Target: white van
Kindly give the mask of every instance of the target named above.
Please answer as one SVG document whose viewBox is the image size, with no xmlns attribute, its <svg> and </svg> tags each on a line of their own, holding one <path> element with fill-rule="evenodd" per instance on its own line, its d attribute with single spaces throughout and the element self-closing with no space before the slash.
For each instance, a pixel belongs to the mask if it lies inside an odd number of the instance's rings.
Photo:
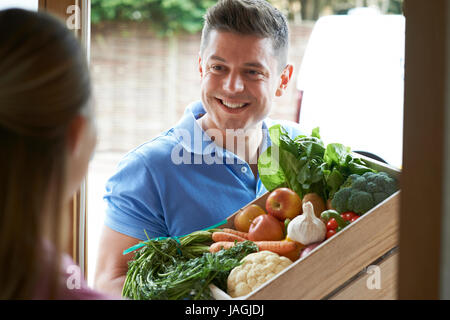
<svg viewBox="0 0 450 320">
<path fill-rule="evenodd" d="M 363 11 L 365 14 L 357 14 L 326 16 L 317 21 L 310 36 L 297 78 L 299 122 L 307 134 L 315 127 L 320 127 L 320 133 L 324 143 L 338 142 L 347 145 L 354 151 L 362 151 L 375 155 L 391 165 L 400 168 L 402 163 L 404 59 L 405 17 L 401 15 L 385 15 Z"/>
</svg>

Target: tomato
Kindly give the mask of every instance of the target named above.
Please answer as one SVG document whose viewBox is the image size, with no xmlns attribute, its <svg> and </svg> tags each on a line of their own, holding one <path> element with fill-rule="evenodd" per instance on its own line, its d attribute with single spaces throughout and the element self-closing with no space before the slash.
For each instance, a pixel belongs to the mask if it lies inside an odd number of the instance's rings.
<svg viewBox="0 0 450 320">
<path fill-rule="evenodd" d="M 360 216 L 355 216 L 349 221 L 352 222 L 356 221 L 359 217 Z"/>
<path fill-rule="evenodd" d="M 336 234 L 336 231 L 332 229 L 331 229 L 327 231 L 326 236 L 327 239 Z"/>
<path fill-rule="evenodd" d="M 344 220 L 349 221 L 352 217 L 350 212 L 344 212 L 346 213 L 342 213 L 341 216 Z"/>
<path fill-rule="evenodd" d="M 327 223 L 327 230 L 336 230 L 338 228 L 338 224 L 336 220 L 333 218 L 331 218 Z"/>
<path fill-rule="evenodd" d="M 358 215 L 357 215 L 353 212 L 345 212 L 341 214 L 341 216 L 344 220 L 351 221 L 354 217 L 358 217 Z"/>
</svg>

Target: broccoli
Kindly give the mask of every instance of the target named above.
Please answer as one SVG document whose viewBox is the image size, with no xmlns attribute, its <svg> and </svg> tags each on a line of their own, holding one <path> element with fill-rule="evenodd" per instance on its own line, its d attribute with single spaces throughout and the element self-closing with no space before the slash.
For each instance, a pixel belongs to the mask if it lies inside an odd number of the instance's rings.
<svg viewBox="0 0 450 320">
<path fill-rule="evenodd" d="M 398 190 L 397 181 L 384 172 L 367 172 L 361 175 L 351 174 L 335 194 L 332 200 L 332 206 L 340 213 L 351 211 L 359 215 L 362 215 L 378 204 L 383 201 Z"/>
</svg>

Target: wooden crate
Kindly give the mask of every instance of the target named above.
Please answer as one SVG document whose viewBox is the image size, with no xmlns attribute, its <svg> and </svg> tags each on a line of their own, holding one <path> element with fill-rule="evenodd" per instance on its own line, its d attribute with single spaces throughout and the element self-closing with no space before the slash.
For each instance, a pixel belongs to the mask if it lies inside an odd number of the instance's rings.
<svg viewBox="0 0 450 320">
<path fill-rule="evenodd" d="M 272 300 L 315 299 L 397 299 L 397 273 L 399 218 L 400 191 L 397 192 L 362 216 L 339 233 L 323 242 L 304 258 L 298 260 L 261 286 L 247 295 L 234 299 L 255 300 L 268 299 Z M 399 180 L 400 176 L 400 170 L 358 155 L 369 163 L 371 167 L 379 171 L 384 171 Z M 217 299 L 232 299 L 229 295 L 216 287 L 212 286 L 213 295 Z M 248 205 L 255 203 L 264 208 L 268 192 Z M 233 222 L 236 212 L 228 218 L 226 223 L 222 227 L 234 227 Z"/>
</svg>

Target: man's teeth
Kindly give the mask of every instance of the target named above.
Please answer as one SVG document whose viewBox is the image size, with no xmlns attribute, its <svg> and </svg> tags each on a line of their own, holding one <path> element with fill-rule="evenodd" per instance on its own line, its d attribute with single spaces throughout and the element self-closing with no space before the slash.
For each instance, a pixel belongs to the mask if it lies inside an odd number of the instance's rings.
<svg viewBox="0 0 450 320">
<path fill-rule="evenodd" d="M 239 104 L 227 102 L 222 100 L 222 103 L 226 106 L 230 108 L 240 108 L 246 105 L 248 103 L 237 103 Z"/>
</svg>

